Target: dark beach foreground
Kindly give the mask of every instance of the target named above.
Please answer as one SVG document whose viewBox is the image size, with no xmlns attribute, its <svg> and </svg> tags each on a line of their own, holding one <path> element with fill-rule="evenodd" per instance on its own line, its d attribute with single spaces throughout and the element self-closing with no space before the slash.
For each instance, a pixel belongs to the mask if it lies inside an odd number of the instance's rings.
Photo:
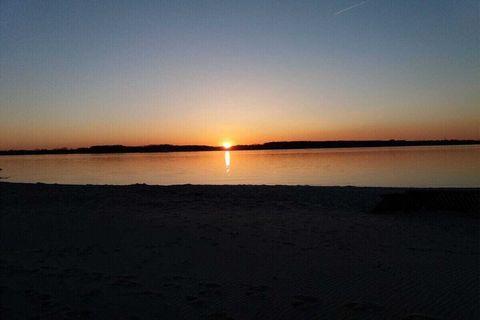
<svg viewBox="0 0 480 320">
<path fill-rule="evenodd" d="M 265 186 L 82 186 L 0 183 L 1 224 L 0 229 L 0 309 L 1 319 L 344 319 L 480 319 L 480 242 L 479 189 L 416 189 Z"/>
</svg>

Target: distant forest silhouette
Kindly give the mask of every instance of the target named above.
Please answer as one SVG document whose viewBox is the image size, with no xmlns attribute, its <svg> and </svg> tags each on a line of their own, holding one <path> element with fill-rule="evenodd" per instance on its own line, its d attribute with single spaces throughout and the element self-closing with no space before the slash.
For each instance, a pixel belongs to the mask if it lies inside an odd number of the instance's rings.
<svg viewBox="0 0 480 320">
<path fill-rule="evenodd" d="M 233 146 L 227 150 L 268 150 L 291 149 L 337 148 L 383 147 L 423 146 L 462 145 L 471 145 L 480 144 L 480 140 L 382 140 L 368 140 L 366 141 L 295 141 L 269 142 L 261 144 L 241 145 Z M 113 145 L 100 145 L 83 148 L 67 149 L 69 148 L 51 149 L 19 150 L 6 150 L 0 151 L 0 155 L 28 155 L 51 154 L 91 154 L 114 153 L 142 153 L 165 152 L 181 152 L 204 151 L 221 151 L 226 149 L 221 146 L 193 145 L 181 145 L 161 144 L 159 145 L 133 146 Z"/>
</svg>

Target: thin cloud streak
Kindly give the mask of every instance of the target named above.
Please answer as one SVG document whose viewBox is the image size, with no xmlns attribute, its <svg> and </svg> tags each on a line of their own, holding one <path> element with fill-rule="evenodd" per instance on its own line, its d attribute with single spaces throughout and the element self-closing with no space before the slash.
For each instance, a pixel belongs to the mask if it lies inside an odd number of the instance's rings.
<svg viewBox="0 0 480 320">
<path fill-rule="evenodd" d="M 343 13 L 350 10 L 358 7 L 363 5 L 369 1 L 361 1 L 361 2 L 348 7 L 338 11 L 334 13 L 335 16 Z"/>
</svg>

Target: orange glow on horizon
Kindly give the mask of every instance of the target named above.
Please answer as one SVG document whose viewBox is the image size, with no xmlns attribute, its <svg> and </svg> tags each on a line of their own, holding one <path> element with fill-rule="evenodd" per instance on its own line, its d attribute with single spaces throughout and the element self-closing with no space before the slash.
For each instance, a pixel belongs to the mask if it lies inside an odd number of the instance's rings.
<svg viewBox="0 0 480 320">
<path fill-rule="evenodd" d="M 0 150 L 21 149 L 37 149 L 72 148 L 87 147 L 95 145 L 111 145 L 118 144 L 128 146 L 141 146 L 153 144 L 198 145 L 220 146 L 226 150 L 238 144 L 260 144 L 273 141 L 303 141 L 354 140 L 387 140 L 391 139 L 404 140 L 479 139 L 478 118 L 473 116 L 468 119 L 461 119 L 448 121 L 410 122 L 359 122 L 321 121 L 301 122 L 288 126 L 287 122 L 258 124 L 253 125 L 249 122 L 239 123 L 222 122 L 218 125 L 207 126 L 194 123 L 184 130 L 179 130 L 173 126 L 155 126 L 144 122 L 141 126 L 137 125 L 119 124 L 110 126 L 101 122 L 89 125 L 52 124 L 48 122 L 28 126 L 9 123 L 0 127 Z"/>
</svg>

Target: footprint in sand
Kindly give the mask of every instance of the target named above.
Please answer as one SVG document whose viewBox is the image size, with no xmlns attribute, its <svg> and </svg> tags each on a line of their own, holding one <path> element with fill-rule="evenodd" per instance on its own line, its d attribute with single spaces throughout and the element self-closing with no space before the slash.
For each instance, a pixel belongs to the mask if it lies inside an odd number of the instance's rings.
<svg viewBox="0 0 480 320">
<path fill-rule="evenodd" d="M 221 287 L 222 286 L 216 283 L 199 283 L 199 286 L 203 288 L 204 289 L 199 292 L 199 295 L 206 296 L 221 296 L 222 294 L 223 293 L 219 290 Z"/>
<path fill-rule="evenodd" d="M 373 316 L 376 320 L 380 316 L 382 307 L 371 303 L 361 303 L 353 302 L 351 303 L 347 303 L 340 307 L 340 319 L 358 319 L 362 318 L 369 319 Z"/>
<path fill-rule="evenodd" d="M 247 291 L 246 294 L 248 296 L 258 295 L 261 296 L 265 296 L 267 291 L 269 290 L 268 286 L 262 285 L 258 286 L 249 286 Z"/>
<path fill-rule="evenodd" d="M 222 286 L 216 283 L 200 283 L 199 285 L 209 289 L 216 289 L 221 287 Z"/>
<path fill-rule="evenodd" d="M 188 295 L 186 297 L 185 295 L 185 300 L 189 305 L 196 306 L 201 306 L 206 305 L 206 301 L 199 298 L 200 297 Z"/>
<path fill-rule="evenodd" d="M 294 301 L 292 302 L 292 306 L 296 308 L 308 307 L 313 305 L 317 303 L 319 301 L 318 298 L 312 296 L 304 295 L 297 295 L 295 296 L 294 297 Z"/>
<path fill-rule="evenodd" d="M 207 319 L 210 320 L 234 320 L 233 318 L 226 313 L 224 312 L 218 312 L 214 313 L 213 313 L 209 315 L 208 315 Z"/>
<path fill-rule="evenodd" d="M 437 318 L 434 318 L 426 315 L 418 314 L 412 314 L 407 316 L 403 318 L 401 319 L 403 320 L 437 320 Z"/>
<path fill-rule="evenodd" d="M 111 283 L 114 287 L 115 286 L 126 288 L 129 288 L 138 287 L 139 285 L 140 284 L 135 281 L 134 282 L 135 277 L 131 275 L 120 275 L 122 276 L 117 276 L 113 282 Z"/>
</svg>

